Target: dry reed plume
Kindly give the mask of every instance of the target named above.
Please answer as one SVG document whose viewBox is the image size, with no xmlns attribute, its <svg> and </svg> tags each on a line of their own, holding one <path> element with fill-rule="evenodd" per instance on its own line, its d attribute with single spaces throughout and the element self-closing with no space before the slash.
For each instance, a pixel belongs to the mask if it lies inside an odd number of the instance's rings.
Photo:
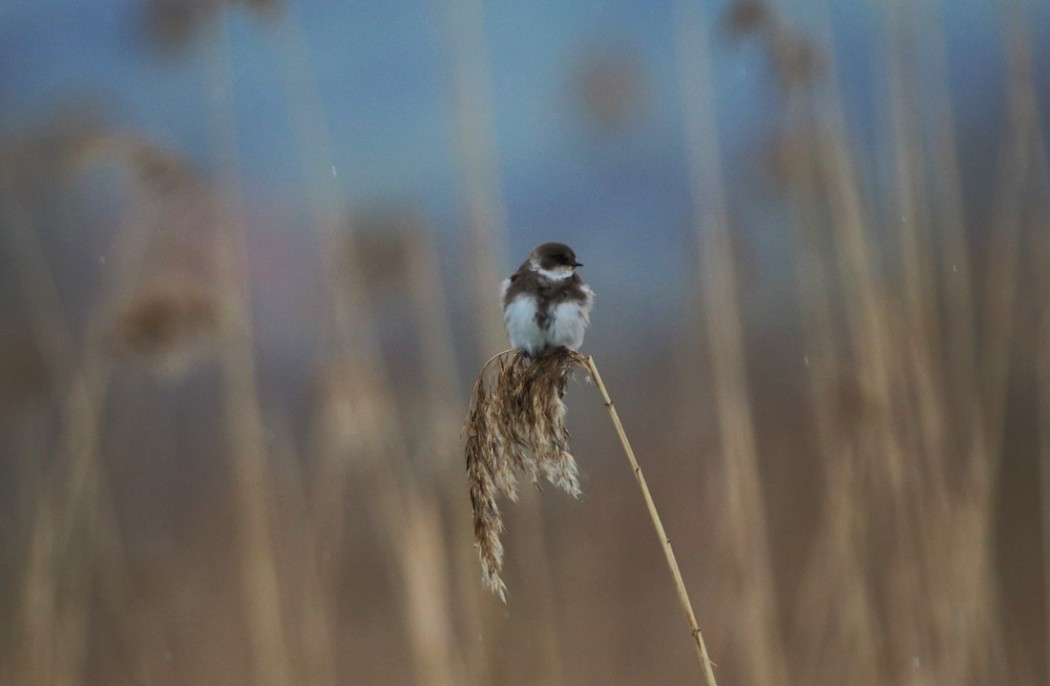
<svg viewBox="0 0 1050 686">
<path fill-rule="evenodd" d="M 486 384 L 485 370 L 478 376 L 469 408 L 466 429 L 466 466 L 473 514 L 475 541 L 482 567 L 484 583 L 505 601 L 506 588 L 500 574 L 503 561 L 503 548 L 499 538 L 504 526 L 496 499 L 501 492 L 512 500 L 517 500 L 517 482 L 520 477 L 536 484 L 542 477 L 575 497 L 580 494 L 576 463 L 568 448 L 569 435 L 565 422 L 566 408 L 562 400 L 565 387 L 577 367 L 585 367 L 585 359 L 575 351 L 557 350 L 532 359 L 519 351 L 504 352 L 492 359 L 498 361 L 494 379 Z"/>
<path fill-rule="evenodd" d="M 120 355 L 139 361 L 166 374 L 176 374 L 186 369 L 195 358 L 204 353 L 207 342 L 218 334 L 221 320 L 219 304 L 212 292 L 199 286 L 193 280 L 172 277 L 150 284 L 117 314 L 109 334 L 112 348 Z"/>
<path fill-rule="evenodd" d="M 193 41 L 207 24 L 216 22 L 220 19 L 225 8 L 245 7 L 249 11 L 267 18 L 277 15 L 282 10 L 281 3 L 277 0 L 153 0 L 145 6 L 143 19 L 145 36 L 158 48 L 169 51 L 182 48 Z"/>
<path fill-rule="evenodd" d="M 0 415 L 7 411 L 46 397 L 55 389 L 56 373 L 41 347 L 31 336 L 4 331 L 0 335 Z"/>
</svg>

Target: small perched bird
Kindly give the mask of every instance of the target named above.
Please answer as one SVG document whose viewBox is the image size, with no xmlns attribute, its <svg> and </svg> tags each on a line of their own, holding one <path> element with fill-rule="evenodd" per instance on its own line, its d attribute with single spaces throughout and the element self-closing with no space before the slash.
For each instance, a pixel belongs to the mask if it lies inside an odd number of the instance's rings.
<svg viewBox="0 0 1050 686">
<path fill-rule="evenodd" d="M 573 250 L 563 243 L 547 242 L 535 247 L 528 258 L 513 275 L 502 282 L 502 298 L 505 323 L 512 346 L 532 357 L 546 350 L 562 347 L 577 350 L 582 344 L 595 294 L 575 272 L 580 265 Z"/>
</svg>

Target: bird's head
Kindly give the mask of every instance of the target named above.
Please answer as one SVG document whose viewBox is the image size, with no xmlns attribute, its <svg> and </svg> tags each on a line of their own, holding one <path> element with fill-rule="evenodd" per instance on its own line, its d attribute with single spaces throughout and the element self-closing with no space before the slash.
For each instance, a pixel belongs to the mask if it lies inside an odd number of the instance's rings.
<svg viewBox="0 0 1050 686">
<path fill-rule="evenodd" d="M 577 261 L 574 251 L 568 246 L 562 243 L 554 242 L 548 242 L 536 246 L 530 254 L 529 262 L 531 269 L 552 280 L 559 280 L 567 278 L 573 275 L 576 268 L 584 265 Z"/>
</svg>

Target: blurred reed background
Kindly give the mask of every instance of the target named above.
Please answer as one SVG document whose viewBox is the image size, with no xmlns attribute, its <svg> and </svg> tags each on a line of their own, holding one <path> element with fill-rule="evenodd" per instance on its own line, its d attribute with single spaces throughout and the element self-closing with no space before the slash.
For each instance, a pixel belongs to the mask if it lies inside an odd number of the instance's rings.
<svg viewBox="0 0 1050 686">
<path fill-rule="evenodd" d="M 1050 684 L 1050 172 L 1045 134 L 1050 126 L 1050 8 L 1021 0 L 501 3 L 461 0 L 393 5 L 279 0 L 151 0 L 93 3 L 11 0 L 0 12 L 0 684 L 24 685 L 687 684 L 703 679 L 657 541 L 595 388 L 577 383 L 566 396 L 584 496 L 529 489 L 505 508 L 507 605 L 483 587 L 472 538 L 460 431 L 475 372 L 506 344 L 497 302 L 499 280 L 544 239 L 572 244 L 599 299 L 588 340 L 649 478 L 722 684 Z"/>
</svg>

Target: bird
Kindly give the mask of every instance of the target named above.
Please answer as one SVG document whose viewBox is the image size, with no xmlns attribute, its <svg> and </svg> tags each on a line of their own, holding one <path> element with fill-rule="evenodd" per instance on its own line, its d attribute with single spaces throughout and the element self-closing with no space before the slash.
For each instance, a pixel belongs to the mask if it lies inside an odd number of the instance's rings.
<svg viewBox="0 0 1050 686">
<path fill-rule="evenodd" d="M 595 295 L 590 287 L 584 283 L 575 270 L 583 264 L 577 261 L 575 253 L 568 245 L 558 242 L 547 242 L 536 246 L 514 274 L 503 281 L 501 291 L 504 319 L 511 345 L 531 358 L 551 349 L 566 348 L 575 351 L 582 345 Z"/>
</svg>

